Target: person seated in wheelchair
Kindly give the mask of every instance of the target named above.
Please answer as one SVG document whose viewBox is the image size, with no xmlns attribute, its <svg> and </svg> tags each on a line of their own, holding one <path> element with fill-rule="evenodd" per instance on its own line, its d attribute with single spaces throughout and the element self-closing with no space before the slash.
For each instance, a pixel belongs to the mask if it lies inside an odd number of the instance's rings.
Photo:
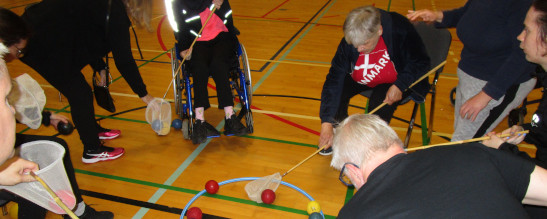
<svg viewBox="0 0 547 219">
<path fill-rule="evenodd" d="M 209 75 L 211 75 L 216 85 L 219 109 L 224 109 L 225 113 L 225 117 L 224 134 L 228 136 L 234 135 L 239 136 L 247 134 L 247 129 L 237 118 L 233 109 L 234 104 L 228 76 L 232 64 L 232 60 L 237 45 L 236 30 L 233 24 L 233 20 L 231 16 L 231 9 L 228 0 L 178 0 L 173 4 L 175 18 L 178 30 L 175 35 L 178 42 L 177 45 L 181 57 L 186 57 L 191 59 L 188 69 L 193 75 L 194 101 L 196 122 L 193 127 L 192 142 L 198 144 L 205 142 L 206 138 L 216 137 L 220 137 L 220 132 L 204 120 L 204 110 L 210 107 L 207 86 Z M 214 11 L 199 37 L 197 35 L 209 16 Z M 196 37 L 198 38 L 191 49 L 191 44 Z"/>
<path fill-rule="evenodd" d="M 369 98 L 369 109 L 374 109 L 384 103 L 388 104 L 374 113 L 380 116 L 384 121 L 389 122 L 398 104 L 408 93 L 402 94 L 408 87 L 429 70 L 430 60 L 422 40 L 412 24 L 403 16 L 394 12 L 387 12 L 371 6 L 363 6 L 352 10 L 348 15 L 343 25 L 344 37 L 340 43 L 333 59 L 322 90 L 320 110 L 321 128 L 319 143 L 319 147 L 326 147 L 318 153 L 322 155 L 328 155 L 332 154 L 331 146 L 334 133 L 334 124 L 348 117 L 348 107 L 350 99 L 363 91 L 372 90 L 372 94 Z M 412 95 L 425 96 L 429 87 L 427 80 L 423 80 L 408 90 L 413 90 Z"/>
</svg>

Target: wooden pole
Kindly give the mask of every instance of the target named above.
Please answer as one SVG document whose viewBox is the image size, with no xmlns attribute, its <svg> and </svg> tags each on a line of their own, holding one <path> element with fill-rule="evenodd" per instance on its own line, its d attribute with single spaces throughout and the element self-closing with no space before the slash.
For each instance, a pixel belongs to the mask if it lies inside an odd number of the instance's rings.
<svg viewBox="0 0 547 219">
<path fill-rule="evenodd" d="M 483 137 L 475 138 L 471 139 L 463 140 L 452 142 L 443 143 L 431 145 L 417 147 L 411 148 L 407 148 L 406 151 L 412 151 L 424 149 L 432 147 L 441 146 L 453 145 L 479 141 L 485 140 L 489 140 L 490 138 L 489 136 L 485 136 Z M 501 137 L 499 138 L 507 137 L 511 136 L 511 134 L 502 134 L 497 136 Z M 522 134 L 529 133 L 528 129 L 524 131 L 516 132 L 516 134 Z"/>
<path fill-rule="evenodd" d="M 312 154 L 310 155 L 306 158 L 297 164 L 282 175 L 282 177 L 283 177 L 296 168 L 301 165 L 315 155 L 326 147 L 326 145 L 323 146 L 317 150 Z"/>
</svg>

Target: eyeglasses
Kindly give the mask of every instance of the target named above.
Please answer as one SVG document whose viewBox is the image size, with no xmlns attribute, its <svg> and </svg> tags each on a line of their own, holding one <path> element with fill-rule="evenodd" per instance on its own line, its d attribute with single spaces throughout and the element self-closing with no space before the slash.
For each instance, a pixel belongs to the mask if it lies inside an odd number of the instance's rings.
<svg viewBox="0 0 547 219">
<path fill-rule="evenodd" d="M 17 50 L 17 52 L 16 57 L 19 58 L 23 58 L 25 54 L 25 50 L 24 49 L 20 49 L 16 46 L 14 44 L 14 46 Z"/>
<path fill-rule="evenodd" d="M 359 168 L 359 166 L 353 163 L 349 162 L 348 162 L 344 164 L 339 176 L 339 180 L 345 185 L 349 187 L 353 187 L 353 185 L 349 177 L 345 175 L 345 171 L 346 165 L 353 165 L 355 167 Z"/>
</svg>

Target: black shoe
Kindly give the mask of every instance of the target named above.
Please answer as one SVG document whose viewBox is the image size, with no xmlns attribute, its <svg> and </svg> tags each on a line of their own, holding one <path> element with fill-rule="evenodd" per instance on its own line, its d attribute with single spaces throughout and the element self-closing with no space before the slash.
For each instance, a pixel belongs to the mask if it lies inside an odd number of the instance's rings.
<svg viewBox="0 0 547 219">
<path fill-rule="evenodd" d="M 106 211 L 97 211 L 89 206 L 90 205 L 85 205 L 85 209 L 83 214 L 77 218 L 84 219 L 112 219 L 114 218 L 114 214 L 112 212 Z M 69 219 L 72 218 L 68 215 L 64 215 L 64 219 Z"/>
<path fill-rule="evenodd" d="M 247 129 L 237 118 L 235 114 L 233 114 L 229 119 L 225 119 L 224 130 L 224 134 L 227 136 L 234 136 L 232 135 L 241 136 L 247 134 Z"/>
<path fill-rule="evenodd" d="M 332 148 L 332 146 L 326 149 L 323 149 L 320 151 L 319 152 L 320 155 L 327 156 L 332 154 L 333 153 Z"/>
<path fill-rule="evenodd" d="M 207 130 L 204 124 L 205 122 L 202 120 L 196 120 L 196 121 L 193 126 L 193 129 L 191 139 L 194 145 L 195 144 L 200 144 L 205 142 L 207 138 Z"/>
<path fill-rule="evenodd" d="M 202 124 L 206 130 L 206 137 L 209 138 L 213 138 L 220 137 L 220 132 L 213 126 L 205 121 L 204 120 Z"/>
</svg>

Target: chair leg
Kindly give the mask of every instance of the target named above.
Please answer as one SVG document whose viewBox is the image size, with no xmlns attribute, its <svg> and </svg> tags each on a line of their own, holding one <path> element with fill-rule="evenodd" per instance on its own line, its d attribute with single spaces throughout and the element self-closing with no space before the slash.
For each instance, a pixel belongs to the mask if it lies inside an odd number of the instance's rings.
<svg viewBox="0 0 547 219">
<path fill-rule="evenodd" d="M 415 122 L 415 118 L 417 113 L 418 105 L 419 104 L 415 103 L 413 109 L 410 121 L 409 120 L 409 125 L 407 131 L 406 138 L 405 136 L 404 146 L 405 148 L 408 147 L 408 146 L 412 132 L 414 123 Z"/>
<path fill-rule="evenodd" d="M 429 143 L 428 132 L 427 121 L 427 117 L 425 107 L 425 103 L 420 103 L 421 124 L 422 132 L 422 139 L 423 145 L 428 145 Z"/>
<path fill-rule="evenodd" d="M 429 145 L 430 141 L 431 141 L 433 128 L 434 115 L 435 109 L 436 92 L 435 89 L 432 93 L 431 98 L 431 102 L 429 119 L 429 123 L 428 127 L 429 127 L 427 134 L 427 140 L 428 138 L 427 145 Z"/>
</svg>

